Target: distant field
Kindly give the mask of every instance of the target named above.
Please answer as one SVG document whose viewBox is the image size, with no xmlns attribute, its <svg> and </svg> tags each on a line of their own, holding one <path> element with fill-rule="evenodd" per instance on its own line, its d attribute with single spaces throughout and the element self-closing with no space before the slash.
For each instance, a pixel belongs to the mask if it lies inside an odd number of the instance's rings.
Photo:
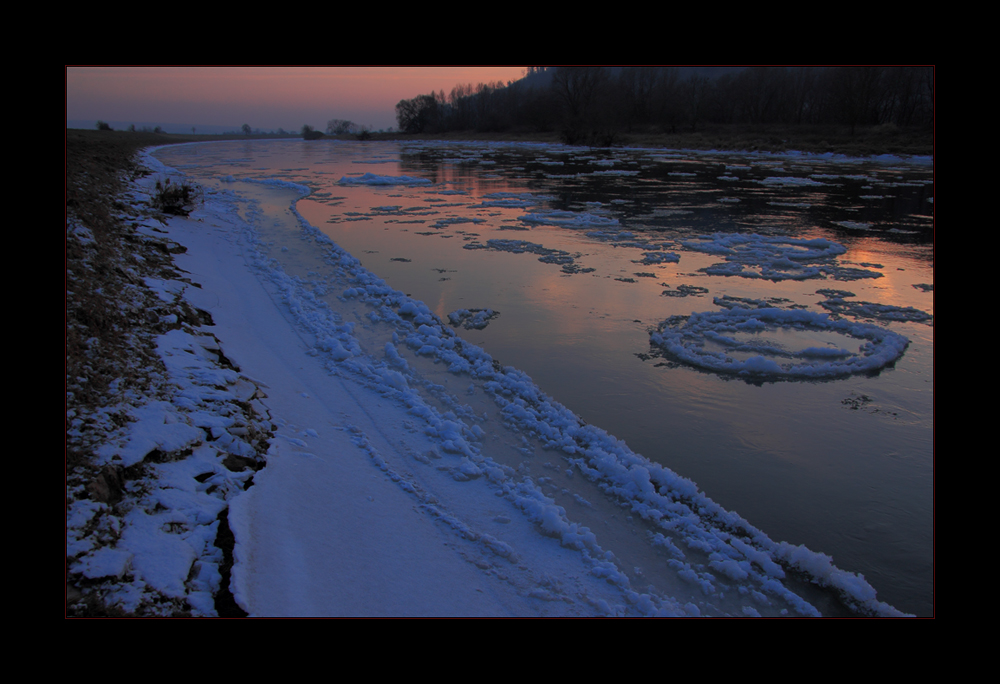
<svg viewBox="0 0 1000 684">
<path fill-rule="evenodd" d="M 853 136 L 847 127 L 831 126 L 803 126 L 799 127 L 723 125 L 706 126 L 695 131 L 680 130 L 673 134 L 653 129 L 615 134 L 612 146 L 657 147 L 687 149 L 748 151 L 836 153 L 854 156 L 889 154 L 931 156 L 934 150 L 934 131 L 926 127 L 906 129 L 888 124 L 881 126 L 859 128 Z M 139 149 L 146 146 L 224 140 L 259 139 L 300 139 L 301 135 L 187 135 L 77 129 L 67 129 L 67 143 L 85 141 L 101 142 L 117 149 Z M 371 133 L 371 140 L 443 139 L 448 140 L 476 140 L 560 142 L 559 132 L 501 133 L 481 133 L 466 131 L 433 134 Z M 355 136 L 337 136 L 334 138 L 355 139 Z"/>
</svg>

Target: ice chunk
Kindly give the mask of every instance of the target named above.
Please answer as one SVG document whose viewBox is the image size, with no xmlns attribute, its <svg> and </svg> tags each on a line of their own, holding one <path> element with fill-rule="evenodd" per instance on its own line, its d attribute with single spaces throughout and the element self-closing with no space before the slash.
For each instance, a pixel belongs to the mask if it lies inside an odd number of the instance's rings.
<svg viewBox="0 0 1000 684">
<path fill-rule="evenodd" d="M 656 332 L 651 333 L 651 341 L 668 356 L 681 362 L 714 372 L 737 375 L 754 380 L 827 379 L 877 371 L 893 364 L 903 353 L 909 343 L 908 339 L 894 332 L 871 325 L 831 319 L 828 315 L 801 310 L 766 308 L 751 309 L 735 307 L 724 311 L 695 313 L 688 317 L 673 317 L 665 321 Z M 830 332 L 863 341 L 856 351 L 811 346 L 796 352 L 763 340 L 757 335 L 762 332 L 779 330 Z"/>
<path fill-rule="evenodd" d="M 357 177 L 351 177 L 345 176 L 340 179 L 339 184 L 344 185 L 364 185 L 381 186 L 431 184 L 429 179 L 407 176 L 381 176 L 369 172 Z"/>
</svg>

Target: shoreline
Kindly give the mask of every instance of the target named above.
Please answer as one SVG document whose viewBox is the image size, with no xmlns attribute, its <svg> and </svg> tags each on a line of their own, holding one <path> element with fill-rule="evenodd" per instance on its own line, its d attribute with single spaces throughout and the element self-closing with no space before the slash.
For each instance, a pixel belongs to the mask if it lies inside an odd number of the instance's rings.
<svg viewBox="0 0 1000 684">
<path fill-rule="evenodd" d="M 918 156 L 932 157 L 934 153 L 934 131 L 918 128 L 910 130 L 889 126 L 861 128 L 852 136 L 847 128 L 834 126 L 787 126 L 713 125 L 694 131 L 667 133 L 651 130 L 620 134 L 611 147 L 630 148 L 684 149 L 741 153 L 753 152 L 827 154 L 864 158 L 890 155 L 907 157 Z M 67 129 L 67 137 L 96 136 L 133 143 L 138 147 L 193 142 L 211 142 L 218 141 L 302 139 L 302 135 L 198 135 L 116 131 L 99 131 L 88 129 Z M 398 142 L 440 140 L 450 142 L 464 141 L 485 142 L 514 142 L 563 144 L 558 132 L 497 134 L 466 131 L 434 134 L 373 133 L 368 139 L 374 142 L 394 141 Z M 330 135 L 311 142 L 321 144 L 325 141 L 358 141 L 357 135 Z"/>
</svg>

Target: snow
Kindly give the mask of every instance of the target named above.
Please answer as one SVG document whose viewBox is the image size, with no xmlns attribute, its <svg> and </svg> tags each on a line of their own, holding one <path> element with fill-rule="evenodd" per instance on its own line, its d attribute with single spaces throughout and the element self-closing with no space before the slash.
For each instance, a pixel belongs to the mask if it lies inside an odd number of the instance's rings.
<svg viewBox="0 0 1000 684">
<path fill-rule="evenodd" d="M 240 607 L 255 616 L 820 615 L 814 604 L 828 591 L 862 615 L 898 615 L 861 576 L 840 570 L 824 554 L 772 540 L 738 515 L 719 507 L 692 482 L 644 458 L 598 427 L 589 425 L 551 398 L 518 369 L 501 366 L 438 319 L 426 305 L 394 290 L 298 215 L 294 202 L 309 189 L 281 181 L 246 183 L 229 178 L 223 190 L 205 189 L 199 209 L 188 218 L 172 218 L 162 230 L 189 250 L 175 259 L 190 281 L 148 284 L 211 314 L 213 322 L 198 334 L 176 329 L 159 337 L 157 350 L 168 371 L 173 395 L 132 409 L 132 422 L 99 454 L 108 465 L 146 465 L 154 475 L 130 512 L 113 520 L 102 505 L 81 501 L 67 513 L 68 545 L 74 569 L 89 578 L 124 578 L 110 597 L 128 611 L 153 593 L 185 603 L 195 615 L 213 615 L 222 557 L 214 542 L 223 511 L 236 538 L 231 590 Z M 840 323 L 823 314 L 778 309 L 733 307 L 664 326 L 652 339 L 680 359 L 704 367 L 772 376 L 795 373 L 817 378 L 881 368 L 902 354 L 907 339 L 874 326 Z M 733 331 L 777 327 L 820 328 L 865 341 L 857 352 L 811 348 L 798 353 L 799 366 L 789 367 L 759 353 L 743 361 L 709 360 L 691 334 L 728 345 Z M 687 247 L 712 253 L 783 257 L 782 269 L 817 262 L 828 267 L 839 246 L 833 242 L 707 237 Z M 586 213 L 552 212 L 520 217 L 524 222 L 588 228 L 617 226 L 617 220 Z M 288 236 L 269 232 L 258 194 L 286 202 L 298 225 Z M 476 247 L 566 257 L 532 242 L 492 240 Z M 115 545 L 93 545 L 84 531 L 94 526 L 121 525 Z M 267 466 L 255 473 L 227 466 L 233 456 L 251 459 L 265 449 Z M 339 182 L 412 185 L 425 179 L 363 175 Z M 452 323 L 485 323 L 492 310 L 459 310 Z M 282 247 L 292 243 L 311 245 L 301 265 Z M 783 583 L 788 569 L 813 582 L 809 585 Z M 649 260 L 672 261 L 676 255 L 650 253 Z"/>
</svg>

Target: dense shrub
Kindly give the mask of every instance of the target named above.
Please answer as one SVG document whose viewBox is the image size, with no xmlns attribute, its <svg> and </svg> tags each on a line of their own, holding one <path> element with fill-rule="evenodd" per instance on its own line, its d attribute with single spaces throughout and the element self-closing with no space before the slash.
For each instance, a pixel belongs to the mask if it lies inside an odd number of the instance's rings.
<svg viewBox="0 0 1000 684">
<path fill-rule="evenodd" d="M 187 216 L 190 212 L 192 188 L 188 184 L 172 185 L 168 178 L 162 185 L 158 180 L 156 185 L 157 193 L 155 197 L 155 206 L 162 212 L 173 215 Z"/>
</svg>

